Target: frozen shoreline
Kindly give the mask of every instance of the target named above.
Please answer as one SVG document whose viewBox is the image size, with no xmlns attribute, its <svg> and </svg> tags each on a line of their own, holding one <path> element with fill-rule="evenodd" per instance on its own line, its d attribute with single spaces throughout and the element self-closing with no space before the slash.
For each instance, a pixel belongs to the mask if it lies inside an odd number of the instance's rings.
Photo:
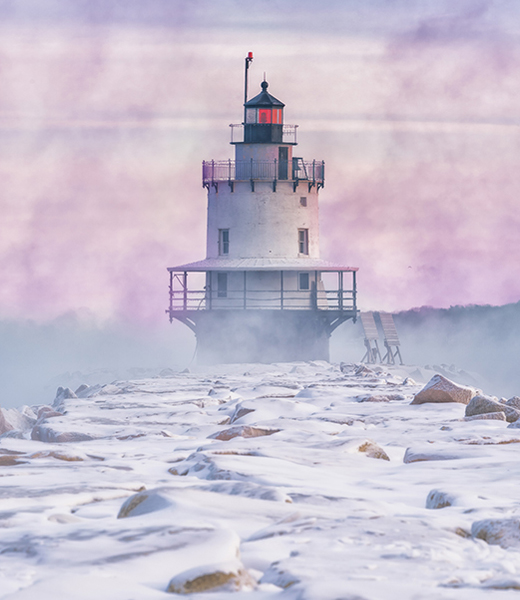
<svg viewBox="0 0 520 600">
<path fill-rule="evenodd" d="M 520 586 L 520 552 L 513 535 L 505 548 L 472 536 L 472 526 L 485 519 L 518 519 L 517 482 L 520 470 L 517 458 L 520 431 L 499 420 L 464 421 L 464 404 L 409 404 L 424 384 L 409 378 L 422 373 L 413 367 L 334 365 L 318 361 L 313 363 L 217 366 L 192 373 L 173 373 L 167 377 L 120 382 L 81 390 L 78 398 L 64 391 L 53 407 L 64 414 L 40 413 L 39 439 L 31 439 L 29 424 L 25 434 L 8 433 L 0 438 L 1 483 L 0 492 L 0 598 L 141 599 L 172 598 L 166 590 L 171 580 L 194 568 L 197 574 L 211 572 L 214 564 L 243 574 L 242 591 L 215 591 L 210 598 L 235 597 L 329 599 L 487 598 L 501 588 L 501 598 L 512 597 Z M 117 519 L 124 501 L 138 493 L 139 512 Z M 427 500 L 436 489 L 452 505 L 439 509 L 426 508 Z M 423 458 L 418 462 L 403 462 L 407 452 Z M 67 433 L 69 442 L 42 442 Z"/>
</svg>

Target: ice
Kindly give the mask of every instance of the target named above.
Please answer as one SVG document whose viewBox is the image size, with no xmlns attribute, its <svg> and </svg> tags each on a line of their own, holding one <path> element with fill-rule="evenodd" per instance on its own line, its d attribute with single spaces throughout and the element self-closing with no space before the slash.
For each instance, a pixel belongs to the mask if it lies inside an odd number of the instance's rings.
<svg viewBox="0 0 520 600">
<path fill-rule="evenodd" d="M 433 372 L 416 385 L 418 367 L 369 367 L 357 364 L 339 366 L 317 361 L 269 365 L 232 365 L 198 368 L 182 373 L 167 371 L 162 376 L 58 390 L 55 403 L 8 413 L 17 426 L 0 437 L 0 589 L 1 599 L 143 600 L 173 597 L 166 589 L 191 591 L 193 600 L 235 598 L 319 600 L 359 599 L 486 599 L 500 592 L 500 598 L 512 598 L 520 586 L 519 504 L 518 495 L 520 436 L 502 420 L 465 420 L 465 403 L 410 404 Z"/>
</svg>

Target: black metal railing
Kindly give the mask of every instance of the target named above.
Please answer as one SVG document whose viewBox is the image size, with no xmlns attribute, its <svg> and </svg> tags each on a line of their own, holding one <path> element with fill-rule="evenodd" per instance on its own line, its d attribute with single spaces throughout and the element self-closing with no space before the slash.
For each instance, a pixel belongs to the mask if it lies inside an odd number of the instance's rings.
<svg viewBox="0 0 520 600">
<path fill-rule="evenodd" d="M 203 161 L 202 178 L 204 186 L 209 186 L 221 182 L 252 181 L 290 181 L 294 182 L 303 181 L 320 187 L 324 186 L 325 168 L 324 161 L 317 160 L 307 161 L 295 156 L 291 161 L 276 160 L 270 161 L 251 160 L 247 161 Z"/>
<path fill-rule="evenodd" d="M 297 131 L 298 125 L 290 125 L 282 125 L 282 136 L 281 143 L 292 144 L 297 144 Z M 244 124 L 230 124 L 231 132 L 231 144 L 244 143 Z"/>
</svg>

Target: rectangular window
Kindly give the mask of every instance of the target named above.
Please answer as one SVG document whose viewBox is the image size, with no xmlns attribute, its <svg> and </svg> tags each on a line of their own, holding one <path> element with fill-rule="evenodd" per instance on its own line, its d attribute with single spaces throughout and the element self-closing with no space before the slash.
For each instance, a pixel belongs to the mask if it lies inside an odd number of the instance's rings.
<svg viewBox="0 0 520 600">
<path fill-rule="evenodd" d="M 310 278 L 309 273 L 304 272 L 300 273 L 299 272 L 298 285 L 298 289 L 301 290 L 309 290 L 310 288 Z"/>
<path fill-rule="evenodd" d="M 246 108 L 246 123 L 250 124 L 254 124 L 256 121 L 256 108 Z"/>
<path fill-rule="evenodd" d="M 307 197 L 300 197 L 300 205 L 303 207 L 307 207 Z"/>
<path fill-rule="evenodd" d="M 275 124 L 282 124 L 282 109 L 272 109 L 272 123 Z"/>
<path fill-rule="evenodd" d="M 223 272 L 218 272 L 217 275 L 217 294 L 219 298 L 223 298 L 227 297 L 227 273 Z"/>
<path fill-rule="evenodd" d="M 219 229 L 219 255 L 229 255 L 229 229 Z"/>
<path fill-rule="evenodd" d="M 298 250 L 300 254 L 309 255 L 309 244 L 308 229 L 298 229 Z"/>
</svg>

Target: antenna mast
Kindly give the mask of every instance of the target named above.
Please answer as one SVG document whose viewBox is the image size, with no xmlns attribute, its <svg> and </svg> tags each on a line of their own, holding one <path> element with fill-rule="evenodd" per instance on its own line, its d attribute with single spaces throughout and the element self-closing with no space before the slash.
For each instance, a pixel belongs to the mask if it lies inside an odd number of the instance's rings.
<svg viewBox="0 0 520 600">
<path fill-rule="evenodd" d="M 250 64 L 253 60 L 253 53 L 248 51 L 248 55 L 245 59 L 245 77 L 244 98 L 244 104 L 247 103 L 248 89 L 248 71 Z"/>
</svg>

